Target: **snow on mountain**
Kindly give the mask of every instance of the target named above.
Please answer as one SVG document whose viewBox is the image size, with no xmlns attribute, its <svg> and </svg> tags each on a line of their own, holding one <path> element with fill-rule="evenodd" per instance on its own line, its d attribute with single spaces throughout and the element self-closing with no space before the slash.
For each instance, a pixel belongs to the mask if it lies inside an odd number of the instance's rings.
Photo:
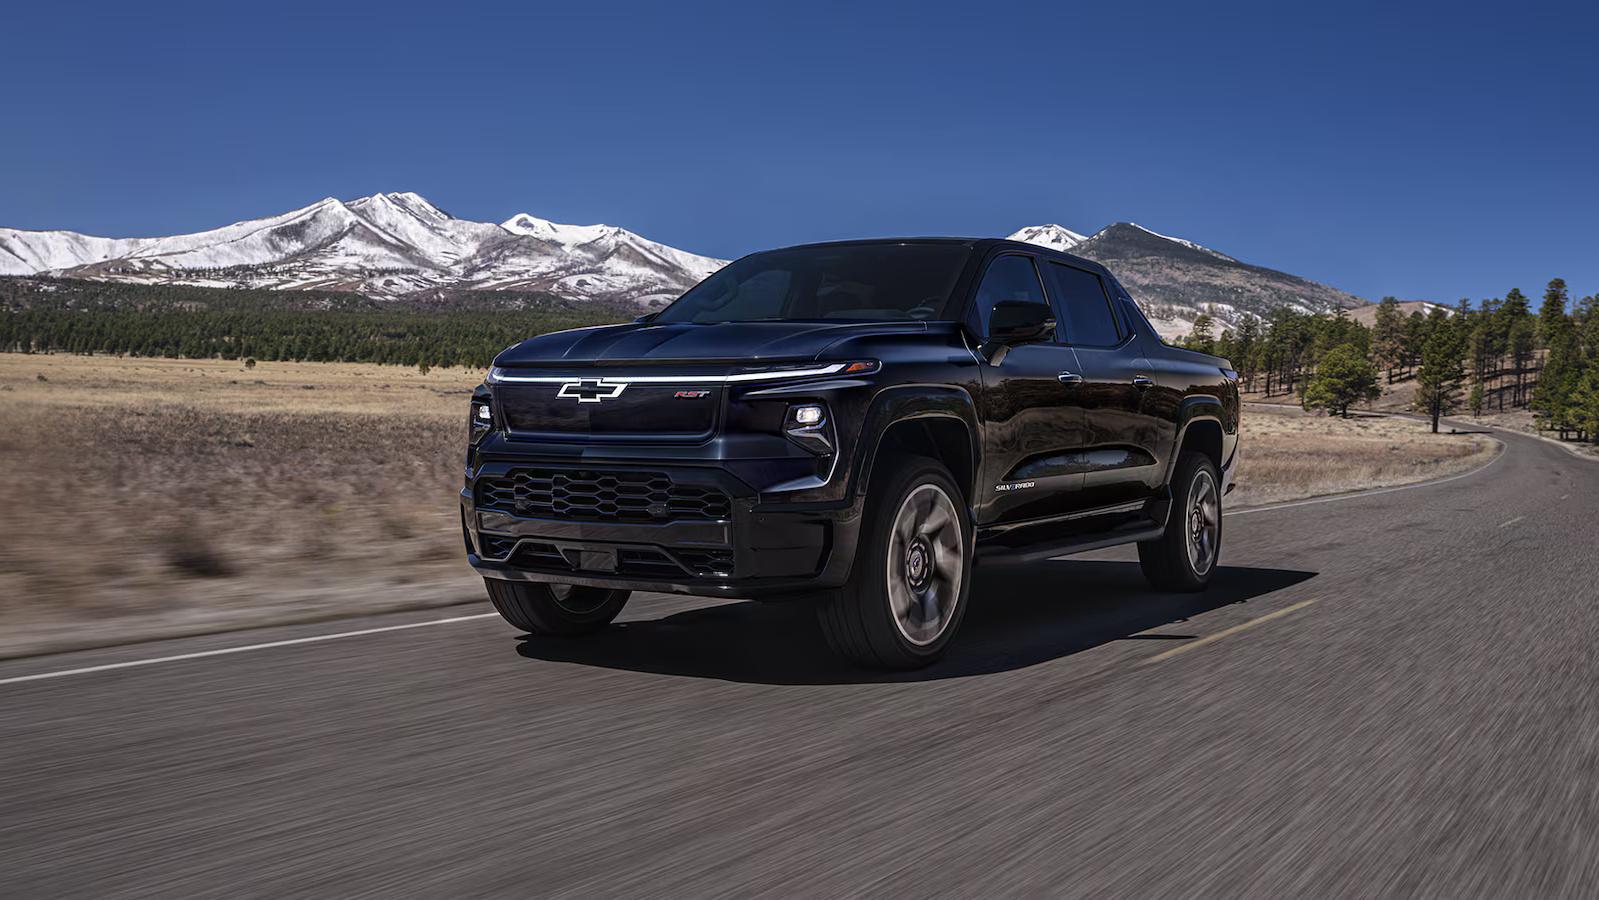
<svg viewBox="0 0 1599 900">
<path fill-rule="evenodd" d="M 1008 239 L 1029 243 L 1061 251 L 1069 251 L 1088 238 L 1054 223 L 1023 228 L 1010 235 Z"/>
<path fill-rule="evenodd" d="M 683 251 L 615 226 L 561 224 L 523 213 L 496 224 L 456 218 L 415 193 L 383 193 L 348 201 L 330 198 L 275 216 L 239 222 L 208 231 L 168 237 L 113 239 L 60 231 L 28 231 L 0 228 L 0 275 L 50 274 L 104 280 L 228 287 L 345 290 L 386 297 L 439 288 L 543 291 L 570 298 L 620 300 L 652 305 L 674 298 L 726 263 Z M 1361 306 L 1364 301 L 1324 285 L 1242 262 L 1188 240 L 1166 236 L 1132 223 L 1116 223 L 1088 237 L 1053 223 L 1019 229 L 1011 238 L 1077 254 L 1109 265 L 1164 335 L 1184 334 L 1200 311 L 1209 311 L 1223 327 L 1236 327 L 1246 315 L 1265 316 L 1281 305 L 1317 314 Z"/>
<path fill-rule="evenodd" d="M 377 194 L 346 202 L 331 197 L 281 215 L 240 222 L 199 233 L 157 238 L 108 239 L 62 231 L 40 232 L 0 229 L 0 274 L 50 274 L 118 281 L 294 289 L 330 289 L 393 296 L 438 287 L 541 290 L 577 298 L 602 298 L 654 302 L 675 297 L 726 262 L 678 250 L 617 227 L 562 225 L 522 214 L 501 225 L 454 218 L 414 192 Z"/>
<path fill-rule="evenodd" d="M 1247 316 L 1264 317 L 1282 306 L 1312 314 L 1326 314 L 1341 309 L 1357 309 L 1367 302 L 1337 289 L 1279 271 L 1251 265 L 1194 242 L 1162 234 L 1131 222 L 1115 223 L 1062 249 L 1054 232 L 1061 226 L 1045 225 L 1023 228 L 1011 238 L 1063 250 L 1105 264 L 1134 298 L 1159 332 L 1167 338 L 1185 335 L 1201 312 L 1208 312 L 1221 328 L 1236 328 Z"/>
<path fill-rule="evenodd" d="M 32 274 L 43 271 L 68 268 L 133 252 L 142 243 L 141 239 L 115 239 L 89 236 L 66 231 L 28 231 L 0 227 L 0 275 Z"/>
</svg>

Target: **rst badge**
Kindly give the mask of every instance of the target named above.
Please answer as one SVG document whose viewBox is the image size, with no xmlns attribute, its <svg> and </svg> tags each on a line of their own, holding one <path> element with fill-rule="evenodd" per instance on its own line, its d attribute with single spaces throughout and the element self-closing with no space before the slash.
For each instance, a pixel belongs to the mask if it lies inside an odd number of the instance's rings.
<svg viewBox="0 0 1599 900">
<path fill-rule="evenodd" d="M 605 379 L 579 379 L 563 383 L 556 396 L 560 398 L 576 400 L 581 403 L 596 403 L 619 397 L 628 386 L 628 382 L 616 381 L 609 381 Z"/>
<path fill-rule="evenodd" d="M 674 393 L 674 398 L 679 399 L 701 399 L 709 396 L 711 392 L 708 390 L 681 390 Z"/>
</svg>

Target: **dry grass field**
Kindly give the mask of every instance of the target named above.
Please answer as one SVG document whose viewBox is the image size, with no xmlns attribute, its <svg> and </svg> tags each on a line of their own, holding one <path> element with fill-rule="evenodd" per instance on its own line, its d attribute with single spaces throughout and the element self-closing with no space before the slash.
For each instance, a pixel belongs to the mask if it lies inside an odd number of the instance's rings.
<svg viewBox="0 0 1599 900">
<path fill-rule="evenodd" d="M 466 397 L 483 373 L 358 365 L 190 361 L 0 354 L 0 656 L 392 609 L 476 601 L 482 588 L 462 559 L 455 498 L 460 485 Z M 1259 503 L 1443 475 L 1480 462 L 1491 441 L 1429 436 L 1419 424 L 1385 419 L 1332 420 L 1251 409 L 1241 486 L 1231 503 Z"/>
<path fill-rule="evenodd" d="M 356 365 L 182 361 L 0 354 L 0 636 L 0 655 L 477 599 L 482 586 L 463 563 L 455 496 L 460 484 L 467 394 L 483 373 Z"/>
<path fill-rule="evenodd" d="M 1376 487 L 1391 486 L 1447 476 L 1471 469 L 1488 461 L 1498 450 L 1498 443 L 1480 434 L 1432 434 L 1428 425 L 1415 420 L 1355 413 L 1349 420 L 1309 414 L 1291 408 L 1246 404 L 1243 422 L 1244 444 L 1237 489 L 1228 499 L 1232 506 L 1251 506 Z"/>
</svg>

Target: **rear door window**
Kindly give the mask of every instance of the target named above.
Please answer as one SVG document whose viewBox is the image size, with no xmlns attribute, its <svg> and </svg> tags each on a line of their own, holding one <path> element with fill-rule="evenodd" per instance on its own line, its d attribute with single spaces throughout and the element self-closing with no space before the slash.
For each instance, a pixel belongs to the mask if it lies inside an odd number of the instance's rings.
<svg viewBox="0 0 1599 900">
<path fill-rule="evenodd" d="M 1053 295 L 1057 305 L 1057 315 L 1064 324 L 1066 341 L 1071 344 L 1086 346 L 1115 346 L 1121 342 L 1123 335 L 1100 276 L 1091 272 L 1051 261 L 1045 266 Z"/>
</svg>

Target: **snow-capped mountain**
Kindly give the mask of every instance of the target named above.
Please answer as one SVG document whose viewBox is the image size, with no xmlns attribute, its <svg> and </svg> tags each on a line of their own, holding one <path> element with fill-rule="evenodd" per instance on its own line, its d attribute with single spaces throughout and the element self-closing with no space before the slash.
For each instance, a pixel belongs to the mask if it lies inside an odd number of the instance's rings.
<svg viewBox="0 0 1599 900">
<path fill-rule="evenodd" d="M 675 297 L 726 263 L 676 249 L 615 226 L 559 224 L 524 213 L 497 224 L 455 218 L 415 193 L 382 193 L 349 201 L 327 198 L 300 209 L 193 234 L 165 237 L 112 239 L 62 231 L 25 231 L 0 227 L 0 275 L 44 274 L 126 282 L 227 287 L 340 290 L 392 297 L 434 289 L 525 290 L 578 299 L 621 300 L 653 305 Z M 1167 236 L 1131 223 L 1116 223 L 1088 237 L 1056 224 L 1030 226 L 1009 237 L 1073 253 L 1108 264 L 1165 336 L 1185 334 L 1200 311 L 1209 311 L 1222 327 L 1237 327 L 1247 313 L 1262 317 L 1283 304 L 1315 314 L 1362 306 L 1365 301 L 1324 285 L 1246 263 L 1188 240 Z"/>
<path fill-rule="evenodd" d="M 302 209 L 193 234 L 158 238 L 107 239 L 63 231 L 28 231 L 0 228 L 0 275 L 46 274 L 130 282 L 298 289 L 333 289 L 392 296 L 433 288 L 540 290 L 567 297 L 656 302 L 674 297 L 726 263 L 665 246 L 618 227 L 562 225 L 521 213 L 499 225 L 455 218 L 414 193 L 383 193 L 348 201 L 326 198 Z"/>
<path fill-rule="evenodd" d="M 1026 227 L 1010 235 L 1009 239 L 1038 245 L 1061 251 L 1069 251 L 1089 238 L 1056 224 L 1049 224 Z"/>
<path fill-rule="evenodd" d="M 1200 312 L 1210 312 L 1218 328 L 1237 328 L 1247 315 L 1263 317 L 1283 305 L 1303 312 L 1320 314 L 1366 306 L 1366 301 L 1329 286 L 1267 268 L 1251 265 L 1191 241 L 1164 235 L 1135 224 L 1123 222 L 1111 225 L 1085 239 L 1055 224 L 1020 229 L 1010 238 L 1062 250 L 1105 264 L 1134 297 L 1159 332 L 1167 338 L 1187 335 Z M 1078 239 L 1064 247 L 1062 233 Z"/>
</svg>

